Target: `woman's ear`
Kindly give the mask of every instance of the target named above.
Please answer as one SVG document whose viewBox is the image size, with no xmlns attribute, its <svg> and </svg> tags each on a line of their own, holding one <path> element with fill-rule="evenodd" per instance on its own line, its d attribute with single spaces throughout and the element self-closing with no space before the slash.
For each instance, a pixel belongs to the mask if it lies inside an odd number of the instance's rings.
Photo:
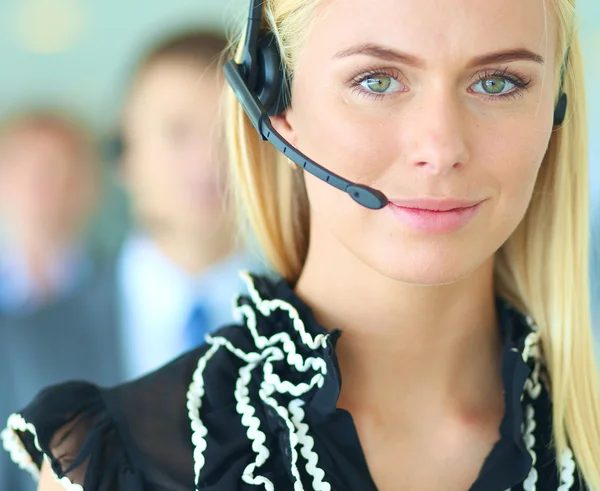
<svg viewBox="0 0 600 491">
<path fill-rule="evenodd" d="M 296 135 L 294 130 L 293 119 L 293 111 L 291 107 L 288 107 L 284 112 L 279 115 L 275 116 L 271 116 L 270 119 L 275 130 L 285 139 L 292 145 L 296 145 Z"/>
</svg>

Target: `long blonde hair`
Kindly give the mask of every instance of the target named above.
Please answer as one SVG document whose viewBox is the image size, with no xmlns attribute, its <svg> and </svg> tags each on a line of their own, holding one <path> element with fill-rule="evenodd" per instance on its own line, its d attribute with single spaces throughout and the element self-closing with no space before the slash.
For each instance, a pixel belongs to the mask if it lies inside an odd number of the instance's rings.
<svg viewBox="0 0 600 491">
<path fill-rule="evenodd" d="M 533 318 L 538 326 L 545 360 L 552 383 L 554 446 L 559 457 L 567 447 L 572 449 L 588 486 L 600 491 L 600 401 L 598 397 L 598 375 L 593 351 L 589 281 L 589 216 L 587 119 L 582 55 L 576 27 L 574 0 L 543 0 L 549 2 L 559 30 L 556 57 L 557 72 L 555 77 L 558 96 L 561 77 L 569 100 L 569 111 L 564 125 L 553 132 L 548 150 L 541 167 L 532 201 L 521 224 L 497 254 L 495 283 L 498 294 L 506 298 Z M 241 210 L 267 260 L 281 276 L 293 283 L 299 276 L 307 254 L 309 239 L 309 206 L 301 172 L 295 171 L 285 158 L 270 145 L 263 144 L 232 93 L 228 90 L 226 105 L 227 133 L 235 193 Z M 277 36 L 286 69 L 292 74 L 298 51 L 302 45 L 319 0 L 266 0 L 264 10 L 265 25 Z M 241 41 L 237 47 L 237 57 L 241 54 Z"/>
</svg>

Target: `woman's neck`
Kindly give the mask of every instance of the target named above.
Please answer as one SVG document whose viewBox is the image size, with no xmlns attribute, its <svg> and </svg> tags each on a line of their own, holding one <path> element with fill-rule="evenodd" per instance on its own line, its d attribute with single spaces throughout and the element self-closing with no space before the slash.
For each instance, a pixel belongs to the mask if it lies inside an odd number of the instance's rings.
<svg viewBox="0 0 600 491">
<path fill-rule="evenodd" d="M 328 329 L 339 329 L 343 332 L 336 349 L 344 384 L 338 405 L 355 410 L 368 410 L 366 406 L 385 409 L 391 415 L 410 407 L 445 407 L 450 411 L 496 412 L 503 404 L 500 371 L 502 347 L 502 337 L 497 322 L 493 284 L 493 260 L 489 260 L 468 277 L 453 284 L 431 287 L 411 285 L 390 279 L 374 271 L 345 250 L 338 250 L 329 257 L 309 255 L 295 290 L 312 308 L 319 322 Z"/>
</svg>

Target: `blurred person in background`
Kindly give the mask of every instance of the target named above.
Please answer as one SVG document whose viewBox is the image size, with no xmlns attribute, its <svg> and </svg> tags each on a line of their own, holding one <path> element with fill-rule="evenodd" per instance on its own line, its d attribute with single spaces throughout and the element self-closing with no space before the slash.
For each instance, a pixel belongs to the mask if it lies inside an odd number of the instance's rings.
<svg viewBox="0 0 600 491">
<path fill-rule="evenodd" d="M 187 349 L 202 343 L 206 333 L 232 319 L 233 300 L 243 287 L 237 272 L 250 264 L 249 258 L 236 246 L 234 218 L 229 206 L 226 187 L 225 147 L 219 122 L 219 107 L 223 82 L 221 56 L 226 47 L 226 39 L 219 34 L 191 31 L 173 37 L 159 44 L 143 59 L 134 72 L 123 113 L 121 175 L 130 196 L 135 226 L 123 246 L 118 258 L 116 279 L 120 296 L 122 331 L 127 377 L 134 377 L 158 367 Z"/>
<path fill-rule="evenodd" d="M 82 240 L 83 228 L 96 202 L 99 175 L 94 156 L 94 149 L 90 136 L 83 126 L 60 114 L 40 111 L 27 113 L 7 121 L 0 130 L 0 314 L 9 315 L 22 314 L 52 300 L 69 294 L 81 284 L 89 272 L 90 265 Z"/>
<path fill-rule="evenodd" d="M 2 124 L 0 130 L 0 273 L 0 420 L 5 420 L 13 406 L 31 397 L 40 387 L 79 374 L 92 377 L 98 370 L 86 370 L 86 363 L 92 360 L 95 342 L 88 336 L 85 326 L 72 326 L 67 318 L 45 317 L 65 302 L 92 279 L 95 260 L 83 238 L 84 228 L 96 204 L 100 185 L 100 175 L 91 133 L 80 123 L 58 111 L 34 110 L 12 117 Z M 24 491 L 33 487 L 29 479 L 10 465 L 5 455 L 0 455 L 0 489 Z M 88 342 L 88 350 L 80 348 L 80 342 Z"/>
</svg>

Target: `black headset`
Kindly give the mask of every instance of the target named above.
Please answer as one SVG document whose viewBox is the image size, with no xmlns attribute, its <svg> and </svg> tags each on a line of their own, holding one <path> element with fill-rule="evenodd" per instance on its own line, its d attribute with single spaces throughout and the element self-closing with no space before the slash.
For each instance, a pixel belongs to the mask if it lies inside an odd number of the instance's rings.
<svg viewBox="0 0 600 491">
<path fill-rule="evenodd" d="M 283 65 L 276 37 L 272 32 L 261 32 L 263 0 L 251 0 L 245 40 L 240 64 L 231 59 L 224 66 L 225 75 L 228 82 L 252 124 L 264 141 L 268 141 L 293 162 L 311 174 L 325 182 L 347 193 L 358 203 L 370 209 L 380 209 L 386 206 L 389 201 L 381 191 L 348 180 L 330 171 L 312 160 L 290 144 L 273 127 L 269 117 L 283 113 L 290 103 L 290 84 Z M 560 126 L 564 122 L 567 106 L 567 95 L 562 91 L 568 55 L 562 69 L 560 94 L 554 113 L 554 126 Z"/>
<path fill-rule="evenodd" d="M 566 52 L 563 63 L 561 67 L 560 80 L 559 97 L 556 104 L 554 114 L 554 126 L 561 126 L 564 122 L 566 115 L 567 108 L 568 104 L 568 99 L 567 95 L 564 91 L 564 87 L 566 75 L 570 54 L 570 46 Z"/>
</svg>

